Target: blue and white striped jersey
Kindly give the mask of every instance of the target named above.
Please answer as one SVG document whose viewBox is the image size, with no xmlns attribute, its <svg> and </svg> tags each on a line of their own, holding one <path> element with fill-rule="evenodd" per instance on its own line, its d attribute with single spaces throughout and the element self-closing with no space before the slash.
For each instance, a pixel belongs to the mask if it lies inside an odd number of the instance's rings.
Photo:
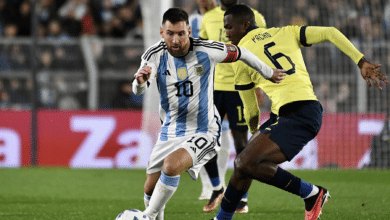
<svg viewBox="0 0 390 220">
<path fill-rule="evenodd" d="M 169 139 L 169 138 L 208 132 L 219 136 L 221 128 L 221 122 L 219 114 L 214 105 L 213 95 L 214 87 L 214 70 L 217 63 L 235 61 L 230 58 L 231 52 L 238 49 L 234 46 L 215 41 L 190 38 L 190 48 L 188 54 L 182 57 L 174 57 L 168 53 L 167 47 L 163 39 L 159 42 L 152 46 L 142 55 L 141 68 L 146 65 L 154 67 L 156 71 L 152 71 L 152 75 L 146 85 L 150 85 L 151 81 L 156 80 L 160 94 L 160 116 L 162 123 L 162 127 L 160 135 L 160 140 L 164 141 Z"/>
<path fill-rule="evenodd" d="M 191 26 L 191 33 L 192 37 L 197 38 L 199 38 L 199 34 L 201 27 L 203 16 L 204 15 L 200 13 L 199 10 L 197 10 L 195 11 L 189 15 L 189 18 L 188 18 L 190 26 Z"/>
</svg>

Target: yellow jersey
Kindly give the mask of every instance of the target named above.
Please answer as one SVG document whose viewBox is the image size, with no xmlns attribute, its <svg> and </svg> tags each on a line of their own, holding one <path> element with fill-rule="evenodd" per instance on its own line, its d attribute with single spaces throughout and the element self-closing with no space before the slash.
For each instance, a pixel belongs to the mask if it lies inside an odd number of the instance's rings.
<svg viewBox="0 0 390 220">
<path fill-rule="evenodd" d="M 253 117 L 258 117 L 260 114 L 254 89 L 259 86 L 268 96 L 272 103 L 271 111 L 278 115 L 280 107 L 291 102 L 303 100 L 317 100 L 309 75 L 307 71 L 301 51 L 301 47 L 325 41 L 329 41 L 345 53 L 357 64 L 363 56 L 342 33 L 333 27 L 295 26 L 287 26 L 280 28 L 273 28 L 267 29 L 261 28 L 257 28 L 250 31 L 241 39 L 238 46 L 243 47 L 249 50 L 265 63 L 272 68 L 283 69 L 287 70 L 287 74 L 285 78 L 281 83 L 277 84 L 265 79 L 256 71 L 241 61 L 238 61 L 232 64 L 235 74 L 235 87 L 239 92 L 244 105 L 244 115 L 247 122 Z"/>
<path fill-rule="evenodd" d="M 231 43 L 226 36 L 226 32 L 224 28 L 224 24 L 223 20 L 225 11 L 219 6 L 206 12 L 203 18 L 199 35 L 200 38 L 205 39 L 224 42 L 225 43 Z M 228 91 L 235 91 L 234 84 L 234 73 L 232 68 L 231 63 L 220 63 L 216 65 L 215 74 L 215 83 L 214 81 L 215 90 Z M 266 28 L 266 23 L 264 18 L 259 12 L 254 9 L 252 9 L 255 15 L 255 20 L 258 26 L 262 28 Z"/>
</svg>

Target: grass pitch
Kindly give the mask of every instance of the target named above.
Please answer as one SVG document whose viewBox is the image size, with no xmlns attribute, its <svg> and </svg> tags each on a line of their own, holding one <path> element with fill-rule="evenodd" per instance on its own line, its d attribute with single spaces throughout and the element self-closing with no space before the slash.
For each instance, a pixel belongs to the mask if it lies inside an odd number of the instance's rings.
<svg viewBox="0 0 390 220">
<path fill-rule="evenodd" d="M 143 185 L 146 177 L 145 170 L 100 170 L 37 168 L 24 168 L 22 169 L 0 169 L 0 220 L 9 220 L 114 220 L 117 214 L 126 209 L 137 209 L 144 210 L 143 199 Z M 329 190 L 332 197 L 324 207 L 321 220 L 353 220 L 390 219 L 390 170 L 318 170 L 316 171 L 293 171 L 291 172 L 309 182 L 323 186 Z M 254 181 L 249 192 L 249 214 L 236 214 L 234 219 L 249 220 L 259 219 L 264 220 L 304 220 L 304 203 L 299 197 L 270 186 Z M 202 209 L 206 202 L 197 200 L 201 190 L 201 181 L 193 181 L 186 172 L 181 178 L 179 188 L 168 203 L 166 208 L 165 215 L 165 220 L 208 220 L 215 216 L 217 212 L 203 214 Z M 228 177 L 232 171 L 228 171 Z"/>
</svg>

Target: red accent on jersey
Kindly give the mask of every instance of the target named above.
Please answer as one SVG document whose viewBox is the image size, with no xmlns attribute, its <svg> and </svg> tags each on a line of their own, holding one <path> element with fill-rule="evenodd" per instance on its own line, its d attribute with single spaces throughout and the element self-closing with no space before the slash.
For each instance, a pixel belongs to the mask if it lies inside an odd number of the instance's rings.
<svg viewBox="0 0 390 220">
<path fill-rule="evenodd" d="M 238 54 L 238 50 L 236 46 L 232 44 L 226 44 L 227 49 L 228 53 L 227 57 L 223 61 L 222 63 L 228 63 L 235 62 L 237 60 Z"/>
</svg>

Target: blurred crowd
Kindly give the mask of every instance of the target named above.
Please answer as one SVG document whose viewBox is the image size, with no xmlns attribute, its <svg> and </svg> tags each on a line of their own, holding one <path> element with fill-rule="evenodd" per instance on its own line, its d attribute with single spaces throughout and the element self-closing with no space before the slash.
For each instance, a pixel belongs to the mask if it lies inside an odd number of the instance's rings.
<svg viewBox="0 0 390 220">
<path fill-rule="evenodd" d="M 100 74 L 109 73 L 105 80 L 101 79 L 99 84 L 100 94 L 100 107 L 111 108 L 120 96 L 118 90 L 121 86 L 121 80 L 130 80 L 122 77 L 137 70 L 144 45 L 133 42 L 142 42 L 143 26 L 139 0 L 38 0 L 37 14 L 39 19 L 39 28 L 36 33 L 45 41 L 39 43 L 38 56 L 38 82 L 40 107 L 49 108 L 87 108 L 88 77 L 85 70 L 86 62 L 83 56 L 83 49 L 78 40 L 80 36 L 95 36 L 92 48 Z M 357 48 L 361 51 L 374 63 L 382 63 L 381 72 L 390 71 L 390 47 L 386 45 L 390 40 L 390 0 L 275 0 L 271 1 L 261 0 L 239 0 L 260 11 L 265 17 L 268 27 L 278 27 L 293 24 L 297 25 L 334 26 L 349 38 Z M 0 108 L 28 106 L 31 101 L 31 77 L 12 77 L 15 72 L 27 72 L 31 66 L 31 53 L 28 42 L 21 41 L 16 43 L 5 41 L 9 39 L 26 39 L 33 34 L 31 29 L 32 13 L 32 0 L 0 0 Z M 302 51 L 318 97 L 323 103 L 327 112 L 356 111 L 356 65 L 336 48 L 323 44 L 323 46 L 313 46 Z M 185 9 L 189 14 L 197 10 L 196 0 L 174 0 L 174 5 Z M 137 103 L 128 108 L 142 108 L 139 103 L 142 98 L 137 97 Z M 112 38 L 115 44 L 101 43 Z M 2 73 L 7 71 L 12 73 L 10 77 L 5 77 Z M 121 44 L 121 40 L 133 43 L 131 44 Z M 346 77 L 342 80 L 333 76 Z M 270 103 L 265 103 L 267 109 Z M 370 96 L 376 94 L 368 94 L 371 103 Z"/>
<path fill-rule="evenodd" d="M 76 37 L 84 35 L 95 35 L 103 37 L 124 38 L 124 37 L 137 38 L 142 38 L 142 17 L 138 0 L 40 0 L 36 11 L 39 21 L 38 36 L 43 37 L 55 38 L 61 40 L 71 37 Z M 31 0 L 0 0 L 0 36 L 12 37 L 15 36 L 26 37 L 31 36 L 32 6 Z"/>
</svg>

